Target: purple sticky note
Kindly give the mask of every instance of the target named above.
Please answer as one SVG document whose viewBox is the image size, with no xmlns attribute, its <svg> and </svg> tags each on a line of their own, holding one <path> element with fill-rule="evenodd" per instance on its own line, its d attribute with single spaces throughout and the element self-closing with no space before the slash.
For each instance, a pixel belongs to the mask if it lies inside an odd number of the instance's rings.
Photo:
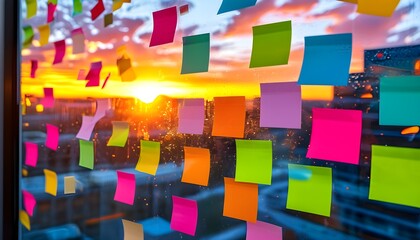
<svg viewBox="0 0 420 240">
<path fill-rule="evenodd" d="M 54 107 L 54 93 L 53 88 L 44 88 L 44 97 L 41 101 L 41 103 L 44 107 L 45 108 L 50 108 Z"/>
<path fill-rule="evenodd" d="M 48 148 L 52 150 L 56 151 L 58 147 L 59 137 L 59 128 L 56 126 L 50 124 L 46 124 L 47 134 L 45 145 Z"/>
<path fill-rule="evenodd" d="M 260 85 L 261 93 L 260 120 L 260 127 L 279 128 L 301 129 L 301 123 L 302 102 L 301 97 L 301 86 L 294 82 L 281 82 L 279 83 L 263 83 Z"/>
<path fill-rule="evenodd" d="M 268 240 L 282 240 L 282 228 L 275 225 L 259 221 L 255 222 L 256 223 L 247 222 L 247 225 L 246 240 L 263 240 L 261 239 Z"/>
<path fill-rule="evenodd" d="M 99 86 L 100 84 L 100 75 L 102 67 L 102 62 L 92 62 L 91 65 L 90 69 L 86 77 L 86 80 L 88 80 L 86 87 L 90 87 Z"/>
<path fill-rule="evenodd" d="M 313 108 L 313 119 L 312 130 L 309 147 L 306 157 L 352 164 L 359 164 L 360 149 L 362 128 L 362 111 L 358 110 L 331 109 Z"/>
<path fill-rule="evenodd" d="M 131 205 L 133 205 L 135 196 L 136 185 L 135 176 L 134 174 L 127 173 L 120 171 L 117 170 L 117 184 L 116 191 L 114 196 L 114 200 L 120 202 Z"/>
<path fill-rule="evenodd" d="M 76 138 L 81 139 L 88 141 L 90 140 L 92 132 L 96 124 L 96 121 L 94 121 L 94 117 L 90 116 L 84 116 L 86 115 L 82 116 L 82 124 L 80 128 L 78 134 L 77 132 Z"/>
<path fill-rule="evenodd" d="M 150 43 L 150 47 L 164 44 L 173 42 L 175 34 L 177 23 L 177 6 L 172 7 L 161 10 L 153 12 L 153 30 Z"/>
<path fill-rule="evenodd" d="M 29 142 L 25 142 L 25 152 L 26 150 L 25 164 L 29 166 L 36 167 L 38 158 L 38 145 L 34 143 Z"/>
<path fill-rule="evenodd" d="M 31 60 L 31 71 L 30 76 L 31 78 L 35 78 L 37 69 L 38 69 L 38 61 L 36 60 Z"/>
<path fill-rule="evenodd" d="M 93 22 L 105 9 L 103 2 L 103 0 L 98 0 L 97 4 L 92 8 L 90 12 L 91 12 L 91 18 Z"/>
<path fill-rule="evenodd" d="M 52 22 L 54 20 L 54 16 L 57 6 L 56 4 L 49 2 L 47 6 L 48 7 L 47 22 L 48 23 Z"/>
<path fill-rule="evenodd" d="M 55 55 L 54 59 L 53 64 L 57 64 L 62 62 L 65 55 L 66 49 L 66 47 L 65 40 L 59 40 L 61 41 L 54 42 L 55 50 Z"/>
<path fill-rule="evenodd" d="M 172 196 L 173 203 L 173 207 L 171 220 L 170 227 L 172 229 L 189 235 L 194 236 L 196 231 L 198 216 L 198 210 L 197 201 L 187 199 L 175 196 Z"/>
<path fill-rule="evenodd" d="M 29 216 L 33 216 L 34 209 L 36 205 L 36 200 L 34 196 L 29 192 L 24 190 L 22 190 L 23 203 L 24 207 L 27 212 Z"/>
<path fill-rule="evenodd" d="M 94 121 L 96 122 L 98 121 L 105 116 L 107 111 L 111 108 L 110 101 L 109 99 L 98 99 L 96 105 L 96 111 L 94 117 Z"/>
<path fill-rule="evenodd" d="M 180 101 L 179 108 L 179 113 L 178 132 L 188 134 L 201 134 L 203 133 L 205 113 L 204 103 L 204 99 L 185 99 Z"/>
</svg>

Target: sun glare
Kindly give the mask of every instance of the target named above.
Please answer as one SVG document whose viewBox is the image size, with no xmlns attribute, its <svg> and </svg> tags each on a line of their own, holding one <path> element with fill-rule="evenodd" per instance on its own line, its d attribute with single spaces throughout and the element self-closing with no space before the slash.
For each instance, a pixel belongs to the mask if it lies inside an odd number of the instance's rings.
<svg viewBox="0 0 420 240">
<path fill-rule="evenodd" d="M 152 103 L 157 97 L 161 95 L 165 95 L 169 97 L 176 97 L 185 96 L 188 92 L 183 85 L 179 85 L 178 83 L 169 82 L 165 82 L 149 80 L 150 81 L 143 81 L 139 82 L 136 86 L 130 88 L 129 92 L 131 93 L 130 95 L 136 98 L 145 103 Z"/>
</svg>

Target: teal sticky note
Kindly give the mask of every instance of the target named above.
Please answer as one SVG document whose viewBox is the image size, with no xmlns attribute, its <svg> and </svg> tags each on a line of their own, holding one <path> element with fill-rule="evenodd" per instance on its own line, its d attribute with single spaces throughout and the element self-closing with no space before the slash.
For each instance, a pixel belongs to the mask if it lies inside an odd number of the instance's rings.
<svg viewBox="0 0 420 240">
<path fill-rule="evenodd" d="M 223 0 L 222 4 L 219 9 L 217 14 L 221 14 L 227 12 L 241 9 L 253 6 L 255 5 L 257 0 Z"/>
<path fill-rule="evenodd" d="M 236 164 L 235 181 L 242 182 L 271 185 L 272 173 L 272 142 L 268 140 L 239 140 L 235 140 L 236 144 Z"/>
<path fill-rule="evenodd" d="M 206 34 L 197 35 L 191 36 L 183 37 L 183 48 L 182 67 L 181 74 L 195 73 L 202 72 L 207 72 L 208 70 L 210 54 L 210 34 L 208 33 Z"/>
<path fill-rule="evenodd" d="M 420 208 L 420 189 L 418 185 L 420 182 L 420 149 L 399 147 L 384 146 L 372 145 L 372 152 L 371 169 L 369 195 L 369 199 L 415 207 Z"/>
<path fill-rule="evenodd" d="M 86 168 L 93 169 L 94 167 L 94 146 L 92 141 L 88 141 L 82 140 L 80 138 L 79 143 L 80 149 L 80 153 L 79 166 L 85 167 Z"/>
<path fill-rule="evenodd" d="M 384 125 L 407 126 L 420 125 L 420 76 L 398 76 L 396 77 L 384 77 L 380 78 L 379 99 L 380 97 L 379 106 L 379 124 Z"/>
<path fill-rule="evenodd" d="M 281 65 L 287 64 L 289 59 L 291 44 L 292 28 L 291 21 L 286 21 L 284 22 L 280 22 L 257 26 L 253 26 L 253 41 L 251 59 L 250 64 L 250 68 L 270 66 Z"/>
<path fill-rule="evenodd" d="M 292 164 L 288 164 L 289 176 L 289 182 L 287 200 L 286 208 L 299 211 L 330 217 L 332 194 L 332 169 L 325 167 L 311 166 Z"/>
</svg>

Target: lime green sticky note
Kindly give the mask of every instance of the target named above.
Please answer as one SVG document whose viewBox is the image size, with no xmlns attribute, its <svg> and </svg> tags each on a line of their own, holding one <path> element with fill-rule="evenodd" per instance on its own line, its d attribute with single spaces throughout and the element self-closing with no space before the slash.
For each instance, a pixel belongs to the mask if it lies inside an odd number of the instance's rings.
<svg viewBox="0 0 420 240">
<path fill-rule="evenodd" d="M 291 21 L 286 21 L 284 22 L 279 22 L 270 24 L 255 26 L 253 28 L 253 42 L 251 58 L 250 64 L 250 68 L 270 66 L 289 64 L 288 63 L 290 52 L 291 44 L 292 28 Z"/>
<path fill-rule="evenodd" d="M 156 174 L 160 159 L 160 143 L 158 142 L 149 141 L 141 140 L 140 156 L 137 164 L 135 169 L 138 171 L 150 174 L 152 175 L 156 175 Z"/>
<path fill-rule="evenodd" d="M 37 0 L 26 0 L 27 12 L 26 18 L 30 18 L 36 15 L 37 11 Z"/>
<path fill-rule="evenodd" d="M 235 140 L 236 144 L 236 164 L 235 181 L 242 182 L 271 185 L 272 171 L 272 142 L 267 140 L 239 140 Z"/>
<path fill-rule="evenodd" d="M 289 209 L 330 217 L 332 194 L 332 169 L 326 167 L 308 166 L 293 164 L 289 164 L 289 182 L 287 199 L 286 208 Z"/>
<path fill-rule="evenodd" d="M 118 121 L 112 121 L 113 129 L 112 135 L 107 144 L 107 146 L 111 146 L 124 147 L 126 143 L 129 133 L 129 124 L 128 122 Z"/>
<path fill-rule="evenodd" d="M 24 28 L 23 26 L 24 37 L 23 48 L 27 48 L 31 46 L 34 35 L 34 32 L 32 26 L 25 26 Z"/>
<path fill-rule="evenodd" d="M 82 4 L 81 0 L 73 0 L 73 16 L 77 15 L 81 13 L 82 13 L 83 7 L 82 9 Z"/>
<path fill-rule="evenodd" d="M 80 156 L 79 165 L 86 168 L 93 169 L 94 165 L 94 146 L 92 141 L 87 141 L 79 139 L 80 152 Z"/>
<path fill-rule="evenodd" d="M 191 36 L 183 37 L 183 48 L 182 67 L 181 74 L 195 73 L 202 72 L 208 72 L 210 53 L 210 35 L 208 32 L 207 34 L 203 34 Z"/>
<path fill-rule="evenodd" d="M 420 208 L 420 189 L 418 185 L 420 182 L 420 149 L 414 148 L 395 147 L 372 145 L 372 152 L 371 169 L 369 195 L 369 199 L 415 207 Z"/>
</svg>

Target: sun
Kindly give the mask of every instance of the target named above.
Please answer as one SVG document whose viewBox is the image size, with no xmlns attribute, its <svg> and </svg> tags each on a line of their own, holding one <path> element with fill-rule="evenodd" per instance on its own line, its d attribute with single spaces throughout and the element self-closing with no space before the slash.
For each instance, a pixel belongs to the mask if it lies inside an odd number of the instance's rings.
<svg viewBox="0 0 420 240">
<path fill-rule="evenodd" d="M 150 84 L 142 84 L 142 86 L 137 86 L 133 88 L 132 89 L 132 95 L 136 98 L 143 102 L 148 104 L 153 102 L 158 96 L 162 94 L 161 90 L 158 86 L 148 83 Z"/>
</svg>

